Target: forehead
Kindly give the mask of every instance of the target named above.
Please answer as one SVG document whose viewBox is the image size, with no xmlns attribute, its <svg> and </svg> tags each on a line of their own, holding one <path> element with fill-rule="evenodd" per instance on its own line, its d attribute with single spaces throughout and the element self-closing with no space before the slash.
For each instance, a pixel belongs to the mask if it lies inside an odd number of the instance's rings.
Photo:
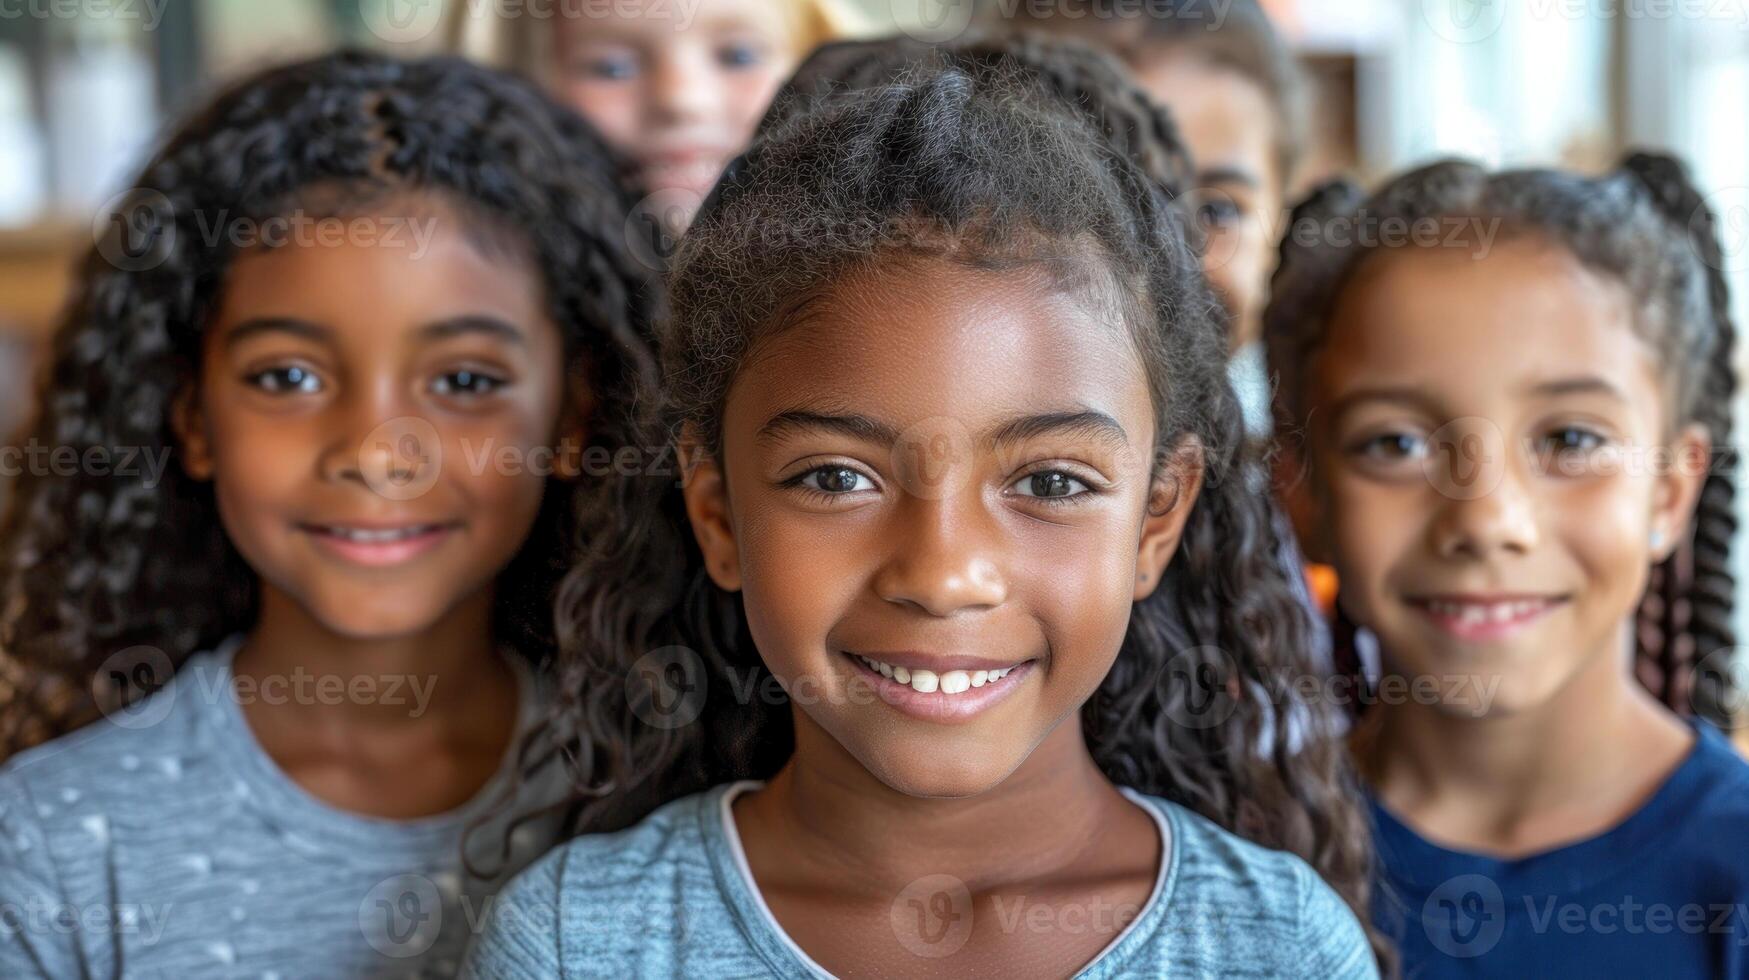
<svg viewBox="0 0 1749 980">
<path fill-rule="evenodd" d="M 1658 392 L 1662 384 L 1656 356 L 1635 330 L 1633 305 L 1624 285 L 1587 268 L 1567 251 L 1535 235 L 1499 239 L 1480 258 L 1468 248 L 1408 248 L 1369 257 L 1337 298 L 1324 340 L 1315 356 L 1315 389 L 1326 399 L 1339 399 L 1346 390 L 1383 383 L 1417 389 L 1450 402 L 1476 403 L 1515 392 L 1541 381 L 1584 374 L 1604 377 L 1630 393 Z"/>
<path fill-rule="evenodd" d="M 1275 111 L 1263 87 L 1239 71 L 1175 46 L 1143 48 L 1133 68 L 1137 79 L 1151 96 L 1170 109 L 1199 169 L 1242 168 L 1267 181 L 1274 178 Z"/>
<path fill-rule="evenodd" d="M 245 316 L 292 316 L 332 325 L 361 324 L 374 334 L 467 312 L 495 314 L 521 323 L 545 320 L 545 292 L 532 262 L 438 198 L 427 195 L 398 195 L 351 214 L 294 210 L 278 222 L 260 222 L 260 235 L 280 244 L 240 250 L 228 271 L 216 320 Z"/>
<path fill-rule="evenodd" d="M 590 41 L 663 41 L 688 33 L 709 34 L 753 31 L 787 42 L 797 30 L 793 0 L 615 0 L 611 3 L 580 5 L 574 13 L 557 17 L 560 39 L 570 43 Z"/>
<path fill-rule="evenodd" d="M 980 270 L 929 258 L 852 276 L 827 293 L 792 324 L 760 343 L 730 389 L 729 416 L 746 413 L 751 424 L 763 424 L 762 415 L 808 400 L 875 413 L 899 426 L 943 416 L 966 423 L 1074 403 L 1110 413 L 1128 427 L 1152 417 L 1146 376 L 1117 306 L 1057 288 L 1052 273 L 1036 265 L 1001 271 Z M 1148 438 L 1132 431 L 1132 440 Z"/>
</svg>

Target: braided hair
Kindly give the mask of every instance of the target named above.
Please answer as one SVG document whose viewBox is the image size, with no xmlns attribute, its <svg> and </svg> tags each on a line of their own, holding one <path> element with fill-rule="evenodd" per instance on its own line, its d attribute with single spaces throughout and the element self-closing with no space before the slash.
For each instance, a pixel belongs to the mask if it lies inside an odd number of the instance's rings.
<svg viewBox="0 0 1749 980">
<path fill-rule="evenodd" d="M 1309 411 L 1304 394 L 1305 370 L 1343 287 L 1374 249 L 1348 235 L 1339 243 L 1316 232 L 1333 221 L 1404 222 L 1405 228 L 1429 218 L 1499 219 L 1502 234 L 1539 234 L 1562 247 L 1592 270 L 1621 282 L 1637 304 L 1635 326 L 1660 355 L 1673 390 L 1678 422 L 1704 424 L 1715 448 L 1692 522 L 1672 556 L 1654 567 L 1635 617 L 1636 677 L 1671 709 L 1727 726 L 1734 697 L 1729 672 L 1707 657 L 1735 647 L 1729 548 L 1737 526 L 1733 508 L 1736 455 L 1730 447 L 1735 334 L 1712 213 L 1678 161 L 1658 154 L 1638 153 L 1626 157 L 1616 171 L 1594 179 L 1545 169 L 1492 173 L 1464 161 L 1440 162 L 1400 175 L 1366 198 L 1345 182 L 1333 182 L 1316 189 L 1293 211 L 1264 324 L 1271 368 L 1280 378 L 1276 425 L 1282 434 L 1302 432 Z M 1350 645 L 1339 644 L 1346 668 L 1358 667 Z M 1353 636 L 1354 624 L 1344 622 L 1337 635 Z"/>
<path fill-rule="evenodd" d="M 1081 714 L 1091 756 L 1113 782 L 1170 798 L 1253 840 L 1304 856 L 1366 921 L 1368 835 L 1340 746 L 1315 734 L 1334 730 L 1322 705 L 1302 700 L 1290 681 L 1309 674 L 1310 623 L 1280 563 L 1271 501 L 1246 478 L 1259 468 L 1225 372 L 1225 325 L 1168 192 L 1183 156 L 1165 116 L 1150 113 L 1145 124 L 1164 138 L 1155 175 L 1105 139 L 1107 124 L 1055 93 L 1107 69 L 1102 61 L 1042 74 L 1034 64 L 976 41 L 894 67 L 891 48 L 830 46 L 801 70 L 745 157 L 730 169 L 679 246 L 670 280 L 671 315 L 661 332 L 670 434 L 693 425 L 707 451 L 721 455 L 721 411 L 736 373 L 762 338 L 841 278 L 904 255 L 981 265 L 1050 257 L 1095 272 L 1088 280 L 1118 291 L 1148 377 L 1160 448 L 1194 435 L 1205 449 L 1206 481 L 1160 589 L 1136 605 L 1116 662 Z M 654 803 L 725 781 L 772 776 L 794 751 L 790 708 L 781 698 L 699 698 L 686 725 L 647 724 L 663 675 L 638 669 L 653 649 L 682 647 L 699 689 L 774 690 L 751 639 L 740 595 L 716 588 L 689 538 L 684 581 L 671 598 L 673 613 L 635 644 L 598 627 L 563 652 L 580 676 L 649 678 L 655 685 L 594 686 L 594 701 L 570 706 L 571 755 L 594 766 L 581 792 L 580 829 L 625 826 Z M 596 622 L 619 622 L 618 609 L 642 599 L 599 584 L 590 603 Z M 673 543 L 665 526 L 641 550 L 656 560 Z M 601 583 L 606 569 L 578 568 L 575 578 Z M 1112 97 L 1088 84 L 1089 99 Z M 1213 691 L 1218 708 L 1198 700 Z"/>
<path fill-rule="evenodd" d="M 208 227 L 214 219 L 263 222 L 308 206 L 362 213 L 385 195 L 405 191 L 435 193 L 457 207 L 474 233 L 515 244 L 536 263 L 572 370 L 586 368 L 601 407 L 591 421 L 590 446 L 647 445 L 630 410 L 656 383 L 656 362 L 648 340 L 652 288 L 622 242 L 631 193 L 617 181 L 614 159 L 591 129 L 524 82 L 452 58 L 405 62 L 360 52 L 344 52 L 262 72 L 230 89 L 181 125 L 140 171 L 127 226 L 110 226 L 83 261 L 72 300 L 51 343 L 27 443 L 84 451 L 132 447 L 167 457 L 176 449 L 169 414 L 176 395 L 195 383 L 205 328 L 238 249 Z M 153 647 L 175 665 L 254 622 L 258 582 L 223 532 L 212 487 L 169 465 L 158 480 L 143 476 L 25 472 L 12 481 L 0 527 L 0 759 L 82 726 L 138 692 L 100 669 L 106 658 L 133 647 Z M 625 481 L 610 475 L 571 493 L 548 493 L 528 543 L 502 574 L 494 620 L 502 641 L 538 663 L 550 658 L 555 641 L 551 601 L 563 571 L 581 551 L 609 549 Z"/>
</svg>

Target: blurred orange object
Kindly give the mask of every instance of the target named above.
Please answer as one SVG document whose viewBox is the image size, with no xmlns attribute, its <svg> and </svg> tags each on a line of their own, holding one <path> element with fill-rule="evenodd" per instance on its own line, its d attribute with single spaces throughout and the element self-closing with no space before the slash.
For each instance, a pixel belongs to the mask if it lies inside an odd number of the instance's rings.
<svg viewBox="0 0 1749 980">
<path fill-rule="evenodd" d="M 1304 570 L 1309 592 L 1321 612 L 1327 617 L 1334 614 L 1338 583 L 1336 572 L 1332 566 L 1311 563 L 1307 563 Z"/>
</svg>

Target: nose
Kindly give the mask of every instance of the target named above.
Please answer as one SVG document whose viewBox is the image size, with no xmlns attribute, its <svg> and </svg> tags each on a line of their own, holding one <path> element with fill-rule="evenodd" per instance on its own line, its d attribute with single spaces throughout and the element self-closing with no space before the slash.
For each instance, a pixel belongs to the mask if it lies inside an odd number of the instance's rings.
<svg viewBox="0 0 1749 980">
<path fill-rule="evenodd" d="M 657 56 L 651 70 L 652 82 L 648 91 L 652 113 L 659 121 L 671 124 L 713 119 L 716 115 L 716 103 L 720 96 L 720 81 L 713 70 L 709 51 L 694 45 L 674 44 Z"/>
<path fill-rule="evenodd" d="M 1525 474 L 1517 466 L 1508 466 L 1496 485 L 1487 491 L 1473 496 L 1447 495 L 1431 527 L 1432 547 L 1441 558 L 1489 558 L 1500 554 L 1525 555 L 1537 546 L 1539 539 L 1536 504 Z"/>
<path fill-rule="evenodd" d="M 392 382 L 386 381 L 367 387 L 359 386 L 337 398 L 324 419 L 329 431 L 318 460 L 318 473 L 324 481 L 356 483 L 372 487 L 406 485 L 418 478 L 433 461 L 435 432 L 428 422 L 416 416 L 396 398 Z"/>
<path fill-rule="evenodd" d="M 894 546 L 875 577 L 874 588 L 884 601 L 913 608 L 936 617 L 948 617 L 962 612 L 993 609 L 1006 601 L 1008 582 L 1003 567 L 999 529 L 975 500 L 979 495 L 970 491 L 945 499 L 909 498 L 901 507 L 901 519 L 891 531 Z"/>
</svg>

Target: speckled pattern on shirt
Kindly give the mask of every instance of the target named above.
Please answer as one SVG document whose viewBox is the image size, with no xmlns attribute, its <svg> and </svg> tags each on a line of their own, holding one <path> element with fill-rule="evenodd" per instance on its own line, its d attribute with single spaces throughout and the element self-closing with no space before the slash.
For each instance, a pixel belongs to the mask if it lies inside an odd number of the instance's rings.
<svg viewBox="0 0 1749 980">
<path fill-rule="evenodd" d="M 464 827 L 493 804 L 511 776 L 507 765 L 471 802 L 446 814 L 410 821 L 369 818 L 330 807 L 298 787 L 266 756 L 243 719 L 229 669 L 235 640 L 190 658 L 167 686 L 130 710 L 20 755 L 0 770 L 0 977 L 257 978 L 433 977 L 454 975 L 461 953 L 485 917 L 486 900 L 509 875 L 485 882 L 464 873 L 460 849 Z M 549 823 L 518 829 L 509 868 L 513 872 L 552 845 L 557 827 Z M 537 716 L 545 688 L 521 669 L 523 728 Z M 494 858 L 503 836 L 496 825 L 470 839 L 471 851 Z M 543 781 L 523 798 L 555 791 L 557 783 Z M 411 690 L 392 696 L 385 683 L 377 697 L 400 696 L 416 711 Z"/>
</svg>

